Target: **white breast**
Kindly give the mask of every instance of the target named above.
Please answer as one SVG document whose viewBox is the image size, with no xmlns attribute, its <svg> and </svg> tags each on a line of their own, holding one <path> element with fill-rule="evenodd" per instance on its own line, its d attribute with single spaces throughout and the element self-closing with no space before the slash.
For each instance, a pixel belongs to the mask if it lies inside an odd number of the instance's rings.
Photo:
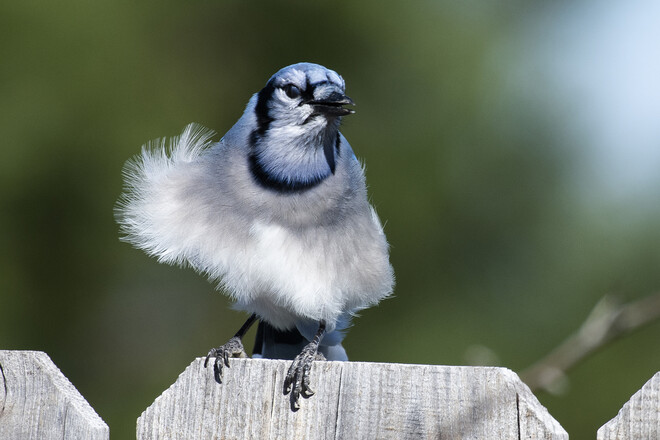
<svg viewBox="0 0 660 440">
<path fill-rule="evenodd" d="M 342 313 L 355 311 L 376 303 L 391 292 L 393 281 L 392 270 L 388 260 L 387 246 L 379 221 L 371 209 L 369 215 L 359 217 L 337 229 L 325 227 L 294 230 L 275 224 L 257 221 L 252 224 L 250 230 L 250 244 L 243 263 L 231 265 L 225 277 L 225 283 L 230 290 L 240 294 L 235 297 L 239 308 L 262 315 L 276 326 L 286 327 L 301 317 L 313 320 L 323 319 L 332 324 Z"/>
<path fill-rule="evenodd" d="M 245 293 L 242 298 L 237 298 L 241 308 L 258 307 L 264 302 L 289 311 L 292 315 L 303 316 L 314 320 L 335 318 L 343 311 L 342 293 L 337 279 L 338 275 L 331 254 L 326 253 L 323 243 L 325 237 L 319 235 L 315 244 L 309 242 L 309 234 L 297 234 L 279 225 L 256 221 L 250 226 L 250 238 L 251 244 L 247 253 L 244 267 L 232 266 L 225 281 L 230 282 L 235 279 L 244 285 L 227 286 Z M 233 271 L 245 271 L 245 275 L 238 277 L 231 276 Z"/>
</svg>

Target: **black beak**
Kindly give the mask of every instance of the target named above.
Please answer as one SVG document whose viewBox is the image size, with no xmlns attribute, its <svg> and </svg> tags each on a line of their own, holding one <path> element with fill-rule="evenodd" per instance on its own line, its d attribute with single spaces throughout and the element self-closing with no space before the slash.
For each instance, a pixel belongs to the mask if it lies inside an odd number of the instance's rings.
<svg viewBox="0 0 660 440">
<path fill-rule="evenodd" d="M 333 92 L 329 95 L 321 99 L 309 101 L 308 104 L 313 106 L 315 114 L 320 114 L 326 116 L 343 116 L 354 113 L 356 112 L 351 109 L 344 108 L 343 105 L 355 105 L 352 99 L 341 93 L 337 92 Z"/>
</svg>

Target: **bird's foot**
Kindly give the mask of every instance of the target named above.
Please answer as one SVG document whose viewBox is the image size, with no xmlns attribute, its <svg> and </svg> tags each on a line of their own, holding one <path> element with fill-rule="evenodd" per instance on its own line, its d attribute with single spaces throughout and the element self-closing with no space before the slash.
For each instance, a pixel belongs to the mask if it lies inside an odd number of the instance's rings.
<svg viewBox="0 0 660 440">
<path fill-rule="evenodd" d="M 225 344 L 217 348 L 214 348 L 209 351 L 204 363 L 204 367 L 206 368 L 211 357 L 215 357 L 214 368 L 214 376 L 217 383 L 222 383 L 222 379 L 223 365 L 229 367 L 229 357 L 238 358 L 244 358 L 248 356 L 245 351 L 240 337 L 234 336 Z"/>
<path fill-rule="evenodd" d="M 310 386 L 310 371 L 314 360 L 326 360 L 322 353 L 318 353 L 318 343 L 313 342 L 305 346 L 302 351 L 294 360 L 288 371 L 284 381 L 284 394 L 291 392 L 291 410 L 296 411 L 300 408 L 299 403 L 299 397 L 308 398 L 314 395 L 315 393 Z"/>
</svg>

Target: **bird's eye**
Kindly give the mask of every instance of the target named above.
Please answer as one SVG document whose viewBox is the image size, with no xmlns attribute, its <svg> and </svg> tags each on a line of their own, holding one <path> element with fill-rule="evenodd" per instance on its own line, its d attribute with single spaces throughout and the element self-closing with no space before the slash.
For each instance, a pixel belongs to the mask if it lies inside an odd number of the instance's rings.
<svg viewBox="0 0 660 440">
<path fill-rule="evenodd" d="M 283 89 L 289 98 L 294 99 L 299 98 L 301 95 L 301 90 L 296 86 L 292 84 L 288 84 L 283 87 Z"/>
</svg>

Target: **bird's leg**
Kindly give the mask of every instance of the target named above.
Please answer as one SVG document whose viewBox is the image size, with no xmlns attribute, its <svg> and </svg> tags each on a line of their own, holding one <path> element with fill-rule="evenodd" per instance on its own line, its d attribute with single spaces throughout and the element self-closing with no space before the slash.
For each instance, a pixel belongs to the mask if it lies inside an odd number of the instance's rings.
<svg viewBox="0 0 660 440">
<path fill-rule="evenodd" d="M 326 326 L 325 321 L 321 320 L 319 324 L 319 328 L 312 341 L 304 347 L 300 354 L 295 358 L 287 373 L 284 382 L 284 394 L 291 392 L 291 407 L 293 411 L 299 410 L 299 397 L 310 398 L 314 393 L 309 384 L 309 377 L 312 364 L 314 360 L 325 360 L 322 354 L 318 353 L 318 348 L 321 340 L 325 332 Z"/>
<path fill-rule="evenodd" d="M 215 357 L 214 368 L 214 376 L 217 383 L 222 383 L 222 373 L 223 365 L 229 368 L 229 363 L 228 359 L 231 357 L 247 357 L 242 343 L 242 339 L 245 334 L 257 319 L 257 314 L 252 314 L 235 335 L 225 344 L 217 348 L 214 348 L 210 350 L 205 360 L 204 367 L 206 368 L 211 357 Z"/>
</svg>

